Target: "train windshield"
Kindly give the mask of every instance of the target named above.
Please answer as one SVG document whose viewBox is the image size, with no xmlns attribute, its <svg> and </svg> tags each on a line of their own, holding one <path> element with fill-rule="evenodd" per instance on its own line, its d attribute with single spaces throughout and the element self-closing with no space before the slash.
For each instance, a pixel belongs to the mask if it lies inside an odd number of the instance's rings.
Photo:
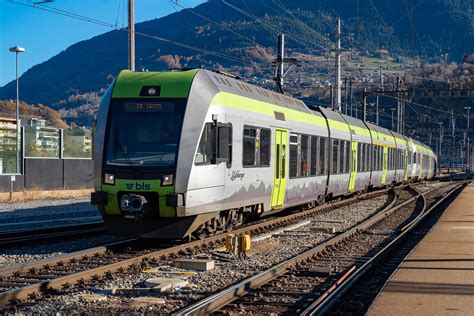
<svg viewBox="0 0 474 316">
<path fill-rule="evenodd" d="M 106 148 L 106 165 L 112 166 L 136 168 L 169 168 L 175 166 L 186 100 L 137 99 L 139 100 L 112 100 L 109 112 Z"/>
</svg>

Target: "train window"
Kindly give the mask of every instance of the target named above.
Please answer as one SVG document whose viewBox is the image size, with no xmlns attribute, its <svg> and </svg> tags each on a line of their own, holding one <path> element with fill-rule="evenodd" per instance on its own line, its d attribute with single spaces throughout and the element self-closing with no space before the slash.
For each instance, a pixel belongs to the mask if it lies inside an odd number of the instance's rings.
<svg viewBox="0 0 474 316">
<path fill-rule="evenodd" d="M 379 146 L 378 148 L 379 158 L 379 170 L 382 171 L 384 167 L 384 152 L 383 147 Z"/>
<path fill-rule="evenodd" d="M 298 169 L 298 135 L 292 134 L 290 136 L 290 148 L 289 169 L 289 174 L 290 178 L 294 178 L 297 177 Z"/>
<path fill-rule="evenodd" d="M 393 156 L 392 152 L 393 150 L 392 148 L 388 148 L 388 169 L 390 170 L 394 169 L 392 168 L 393 162 Z"/>
<path fill-rule="evenodd" d="M 376 146 L 374 145 L 372 145 L 372 170 L 377 170 L 377 161 L 376 156 L 377 158 L 377 153 Z"/>
<path fill-rule="evenodd" d="M 215 129 L 213 123 L 205 123 L 204 127 L 195 157 L 194 161 L 195 165 L 206 165 L 211 164 L 213 159 L 215 155 Z"/>
<path fill-rule="evenodd" d="M 361 162 L 361 171 L 366 171 L 370 169 L 370 166 L 368 166 L 368 153 L 369 145 L 367 144 L 362 144 Z"/>
<path fill-rule="evenodd" d="M 319 170 L 320 174 L 325 174 L 326 172 L 326 139 L 325 137 L 321 137 L 320 139 L 319 146 Z"/>
<path fill-rule="evenodd" d="M 351 154 L 351 143 L 348 141 L 346 141 L 346 172 L 350 172 L 351 170 L 351 166 L 350 168 L 351 162 L 351 158 L 350 160 Z"/>
<path fill-rule="evenodd" d="M 393 157 L 392 152 L 392 148 L 388 148 L 388 165 L 387 169 L 392 170 L 392 161 Z"/>
<path fill-rule="evenodd" d="M 300 176 L 305 176 L 309 175 L 309 169 L 308 162 L 309 164 L 308 157 L 308 149 L 309 151 L 308 143 L 309 137 L 306 135 L 301 135 L 301 146 L 300 167 Z"/>
<path fill-rule="evenodd" d="M 385 160 L 386 158 L 384 152 L 384 147 L 381 147 L 379 148 L 380 152 L 380 170 L 384 170 L 384 168 L 387 168 L 387 162 Z"/>
<path fill-rule="evenodd" d="M 361 170 L 361 165 L 362 149 L 362 144 L 360 143 L 358 143 L 357 152 L 357 171 L 360 172 Z"/>
<path fill-rule="evenodd" d="M 362 144 L 361 161 L 361 171 L 366 171 L 367 169 L 367 159 L 366 161 L 367 152 L 366 152 L 368 144 Z"/>
<path fill-rule="evenodd" d="M 315 175 L 319 173 L 321 171 L 318 171 L 317 156 L 317 151 L 318 137 L 314 136 L 311 136 L 310 143 L 310 162 L 311 160 L 310 167 L 310 175 L 314 176 Z"/>
<path fill-rule="evenodd" d="M 271 157 L 271 133 L 270 129 L 261 128 L 255 127 L 244 127 L 243 140 L 243 167 L 262 166 L 269 166 Z"/>
<path fill-rule="evenodd" d="M 243 141 L 243 166 L 254 166 L 256 161 L 256 139 L 257 129 L 255 128 L 244 128 Z"/>
<path fill-rule="evenodd" d="M 345 141 L 341 140 L 339 140 L 339 155 L 338 159 L 339 163 L 339 173 L 345 173 Z"/>
<path fill-rule="evenodd" d="M 366 170 L 371 171 L 369 170 L 373 170 L 371 165 L 373 157 L 373 146 L 372 144 L 368 144 L 366 148 Z"/>
<path fill-rule="evenodd" d="M 260 166 L 268 166 L 270 165 L 271 149 L 271 130 L 269 129 L 261 129 L 260 132 L 260 157 L 259 162 Z"/>
<path fill-rule="evenodd" d="M 338 154 L 339 144 L 339 140 L 333 140 L 332 151 L 332 170 L 331 170 L 333 174 L 337 174 L 338 172 Z"/>
</svg>

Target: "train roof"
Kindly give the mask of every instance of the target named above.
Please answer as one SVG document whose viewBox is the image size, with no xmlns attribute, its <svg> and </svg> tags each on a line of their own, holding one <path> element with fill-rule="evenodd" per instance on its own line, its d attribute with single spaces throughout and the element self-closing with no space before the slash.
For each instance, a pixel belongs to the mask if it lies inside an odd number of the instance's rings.
<svg viewBox="0 0 474 316">
<path fill-rule="evenodd" d="M 223 91 L 237 94 L 243 96 L 280 106 L 290 109 L 300 111 L 306 113 L 313 114 L 303 101 L 289 96 L 256 86 L 230 76 L 208 70 L 199 70 L 201 71 L 205 71 L 220 91 Z"/>
</svg>

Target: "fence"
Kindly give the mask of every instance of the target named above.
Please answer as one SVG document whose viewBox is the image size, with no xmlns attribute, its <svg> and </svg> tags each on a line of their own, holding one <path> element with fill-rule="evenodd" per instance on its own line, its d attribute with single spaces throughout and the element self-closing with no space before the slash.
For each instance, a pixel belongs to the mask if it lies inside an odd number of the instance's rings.
<svg viewBox="0 0 474 316">
<path fill-rule="evenodd" d="M 22 127 L 21 135 L 18 139 L 17 147 L 16 128 L 15 124 L 0 124 L 0 191 L 9 191 L 14 177 L 13 187 L 15 191 L 27 189 L 52 190 L 61 189 L 93 188 L 92 140 L 92 130 L 84 128 L 60 129 L 54 127 L 38 126 L 26 126 Z M 16 157 L 18 147 L 21 154 L 18 163 Z M 17 163 L 19 167 L 17 172 Z"/>
</svg>

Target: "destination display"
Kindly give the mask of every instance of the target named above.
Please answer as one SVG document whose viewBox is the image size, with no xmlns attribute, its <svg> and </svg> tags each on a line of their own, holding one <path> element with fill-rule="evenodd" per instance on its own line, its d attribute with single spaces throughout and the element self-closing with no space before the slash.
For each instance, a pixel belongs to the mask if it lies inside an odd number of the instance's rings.
<svg viewBox="0 0 474 316">
<path fill-rule="evenodd" d="M 145 100 L 147 101 L 132 101 L 124 102 L 124 112 L 129 113 L 174 113 L 175 102 L 163 101 Z"/>
</svg>

